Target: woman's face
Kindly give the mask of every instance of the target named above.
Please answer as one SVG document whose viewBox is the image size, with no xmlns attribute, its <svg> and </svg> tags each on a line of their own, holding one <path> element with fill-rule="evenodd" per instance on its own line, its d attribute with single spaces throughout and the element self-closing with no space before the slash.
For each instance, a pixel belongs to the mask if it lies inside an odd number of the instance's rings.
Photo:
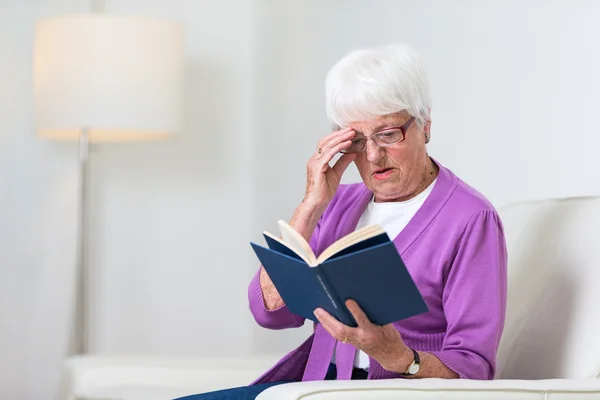
<svg viewBox="0 0 600 400">
<path fill-rule="evenodd" d="M 426 150 L 426 139 L 425 132 L 429 132 L 430 122 L 421 130 L 414 120 L 406 131 L 404 140 L 386 147 L 380 147 L 371 140 L 367 140 L 366 149 L 358 154 L 354 162 L 365 184 L 374 194 L 376 202 L 399 201 L 410 199 L 421 186 L 430 162 Z M 352 122 L 348 125 L 357 132 L 355 137 L 362 136 L 370 137 L 376 133 L 403 126 L 411 117 L 406 111 L 369 120 Z"/>
</svg>

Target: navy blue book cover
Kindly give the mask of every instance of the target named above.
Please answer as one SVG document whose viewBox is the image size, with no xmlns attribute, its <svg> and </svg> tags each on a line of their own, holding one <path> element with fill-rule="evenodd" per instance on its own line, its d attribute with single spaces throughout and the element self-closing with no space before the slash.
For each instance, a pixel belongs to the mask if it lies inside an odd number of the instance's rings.
<svg viewBox="0 0 600 400">
<path fill-rule="evenodd" d="M 427 307 L 396 248 L 387 235 L 382 234 L 356 244 L 340 252 L 316 267 L 310 267 L 296 254 L 285 246 L 265 236 L 269 248 L 250 243 L 256 254 L 288 308 L 293 313 L 316 322 L 317 320 L 313 313 L 316 308 L 323 308 L 347 326 L 356 326 L 356 323 L 344 304 L 347 299 L 355 300 L 374 324 L 383 325 L 427 312 Z"/>
</svg>

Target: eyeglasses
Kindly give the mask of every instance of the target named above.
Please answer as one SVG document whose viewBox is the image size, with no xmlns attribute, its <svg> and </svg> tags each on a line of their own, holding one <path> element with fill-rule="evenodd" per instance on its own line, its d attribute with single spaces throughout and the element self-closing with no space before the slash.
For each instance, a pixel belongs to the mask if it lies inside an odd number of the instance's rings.
<svg viewBox="0 0 600 400">
<path fill-rule="evenodd" d="M 369 137 L 363 136 L 354 137 L 349 148 L 341 151 L 341 153 L 350 154 L 365 151 L 367 142 L 369 139 L 379 146 L 384 147 L 393 145 L 404 140 L 407 131 L 415 118 L 412 117 L 405 122 L 401 127 L 394 127 L 375 133 Z"/>
</svg>

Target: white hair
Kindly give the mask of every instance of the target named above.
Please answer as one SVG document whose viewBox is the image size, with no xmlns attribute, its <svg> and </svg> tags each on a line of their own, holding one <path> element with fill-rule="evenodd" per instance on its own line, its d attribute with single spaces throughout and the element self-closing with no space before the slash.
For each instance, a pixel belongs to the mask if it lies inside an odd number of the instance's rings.
<svg viewBox="0 0 600 400">
<path fill-rule="evenodd" d="M 426 74 L 417 53 L 406 44 L 394 44 L 371 49 L 359 49 L 348 54 L 335 64 L 326 75 L 326 113 L 331 122 L 340 127 L 346 127 L 351 122 L 371 119 L 405 110 L 416 119 L 418 125 L 422 128 L 429 119 L 431 102 Z"/>
</svg>

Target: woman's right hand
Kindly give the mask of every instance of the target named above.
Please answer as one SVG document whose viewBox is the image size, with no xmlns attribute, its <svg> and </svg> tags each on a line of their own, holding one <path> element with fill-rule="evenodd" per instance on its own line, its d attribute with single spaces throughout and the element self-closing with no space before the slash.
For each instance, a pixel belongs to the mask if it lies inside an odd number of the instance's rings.
<svg viewBox="0 0 600 400">
<path fill-rule="evenodd" d="M 321 140 L 313 157 L 307 162 L 307 179 L 305 197 L 296 210 L 290 221 L 290 225 L 308 241 L 309 241 L 317 223 L 321 215 L 333 198 L 340 183 L 342 174 L 352 161 L 356 158 L 356 154 L 343 154 L 331 168 L 329 164 L 334 156 L 339 152 L 349 147 L 355 132 L 349 128 L 332 132 Z M 275 310 L 285 305 L 277 290 L 265 270 L 261 267 L 260 282 L 265 306 L 267 310 Z"/>
<path fill-rule="evenodd" d="M 348 148 L 351 144 L 351 139 L 355 136 L 355 131 L 349 128 L 339 130 L 335 131 L 320 140 L 316 152 L 309 160 L 307 164 L 307 173 L 306 190 L 304 199 L 304 203 L 319 210 L 324 210 L 334 197 L 341 180 L 342 175 L 352 161 L 356 158 L 356 154 L 343 154 L 332 167 L 329 164 L 335 155 L 341 151 Z"/>
</svg>

